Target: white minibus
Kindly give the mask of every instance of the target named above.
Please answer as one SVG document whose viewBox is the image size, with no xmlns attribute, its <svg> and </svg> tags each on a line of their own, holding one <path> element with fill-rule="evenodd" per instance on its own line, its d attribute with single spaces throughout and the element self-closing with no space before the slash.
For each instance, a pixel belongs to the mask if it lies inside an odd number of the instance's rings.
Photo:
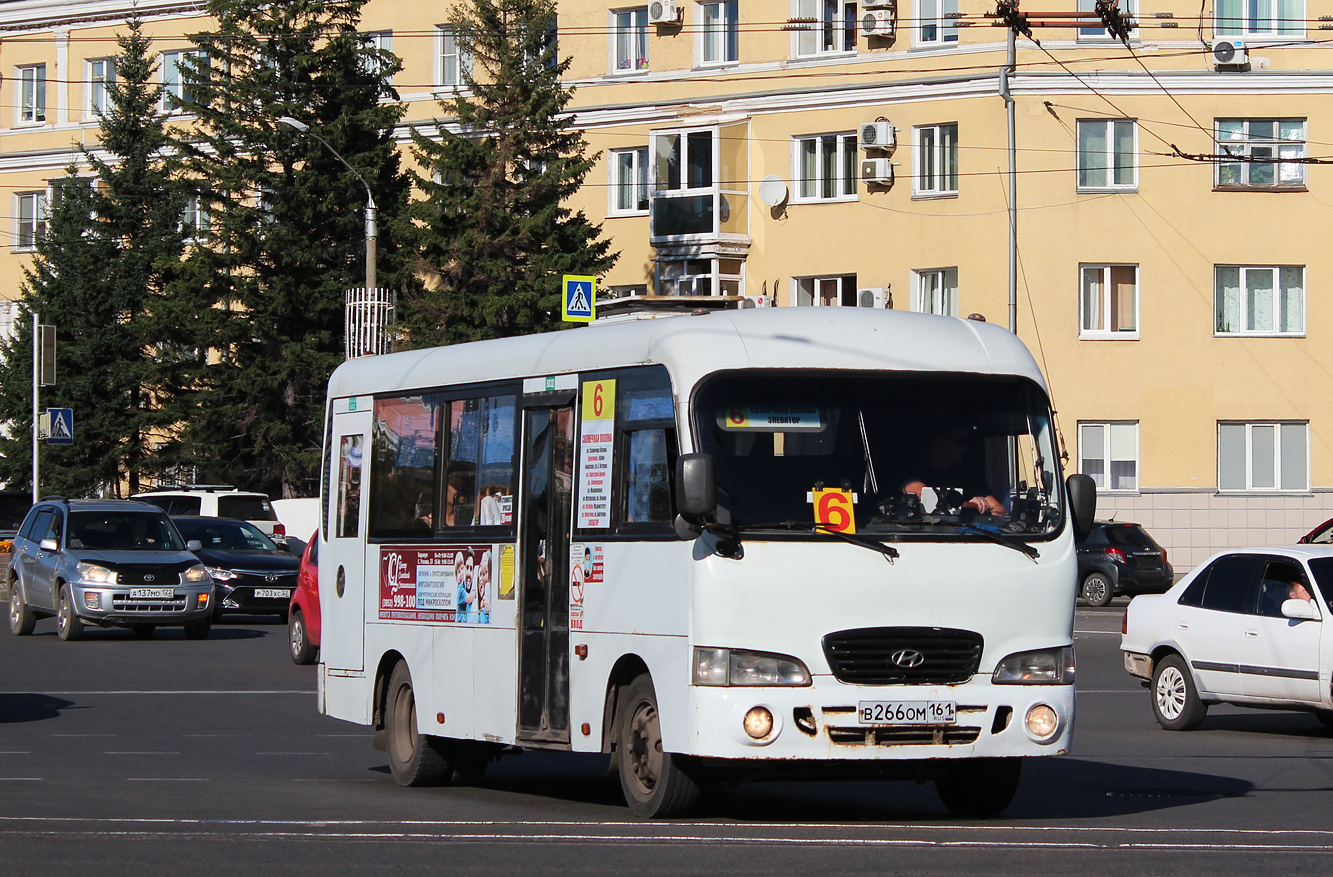
<svg viewBox="0 0 1333 877">
<path fill-rule="evenodd" d="M 1076 588 L 1075 528 L 1090 526 L 1096 494 L 1086 475 L 1064 480 L 1048 392 L 1033 357 L 1012 333 L 980 321 L 865 308 L 764 308 L 592 323 L 587 328 L 356 359 L 337 368 L 328 391 L 319 584 L 323 623 L 318 691 L 321 713 L 373 727 L 398 783 L 475 782 L 494 758 L 528 748 L 609 754 L 632 812 L 645 818 L 683 814 L 708 780 L 827 777 L 932 781 L 949 812 L 993 816 L 1012 800 L 1024 758 L 1067 752 L 1074 719 L 1073 612 Z"/>
</svg>

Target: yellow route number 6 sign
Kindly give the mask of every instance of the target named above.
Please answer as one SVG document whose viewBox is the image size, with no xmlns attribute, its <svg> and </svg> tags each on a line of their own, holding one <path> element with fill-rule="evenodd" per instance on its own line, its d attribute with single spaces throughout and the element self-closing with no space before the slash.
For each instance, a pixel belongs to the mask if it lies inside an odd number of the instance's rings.
<svg viewBox="0 0 1333 877">
<path fill-rule="evenodd" d="M 839 489 L 814 489 L 807 494 L 808 501 L 814 505 L 814 520 L 822 529 L 843 533 L 856 533 L 854 506 L 857 498 L 856 494 L 850 491 Z"/>
</svg>

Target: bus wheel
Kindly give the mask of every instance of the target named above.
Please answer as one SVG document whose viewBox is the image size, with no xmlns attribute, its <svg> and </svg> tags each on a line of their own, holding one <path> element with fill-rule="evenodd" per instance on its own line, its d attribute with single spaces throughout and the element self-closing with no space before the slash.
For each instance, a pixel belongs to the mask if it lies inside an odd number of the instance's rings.
<svg viewBox="0 0 1333 877">
<path fill-rule="evenodd" d="M 658 709 L 654 690 L 650 677 L 642 674 L 629 685 L 617 713 L 618 722 L 615 758 L 623 794 L 632 813 L 641 818 L 660 818 L 681 815 L 689 811 L 698 801 L 701 795 L 700 785 L 682 769 L 679 756 L 663 751 Z"/>
<path fill-rule="evenodd" d="M 1021 774 L 1022 758 L 980 758 L 953 763 L 949 773 L 935 780 L 936 791 L 941 801 L 953 816 L 965 818 L 987 818 L 997 816 L 1007 808 L 1016 793 Z"/>
<path fill-rule="evenodd" d="M 415 702 L 410 673 L 405 662 L 400 661 L 393 670 L 387 690 L 384 709 L 387 752 L 391 773 L 398 784 L 404 786 L 438 785 L 448 781 L 453 773 L 452 765 L 444 755 L 442 741 L 418 732 Z"/>
</svg>

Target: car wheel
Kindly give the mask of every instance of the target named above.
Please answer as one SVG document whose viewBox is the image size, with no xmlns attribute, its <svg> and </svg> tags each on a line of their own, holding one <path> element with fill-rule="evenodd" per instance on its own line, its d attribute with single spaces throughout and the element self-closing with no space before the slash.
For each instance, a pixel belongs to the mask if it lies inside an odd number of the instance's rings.
<svg viewBox="0 0 1333 877">
<path fill-rule="evenodd" d="M 1114 589 L 1108 576 L 1104 573 L 1095 571 L 1084 578 L 1081 590 L 1081 595 L 1085 603 L 1091 607 L 1103 607 L 1110 604 L 1114 596 Z"/>
<path fill-rule="evenodd" d="M 57 630 L 59 638 L 63 641 L 74 641 L 82 638 L 83 628 L 83 623 L 74 608 L 71 588 L 67 585 L 62 585 L 59 594 L 59 607 L 57 615 Z"/>
<path fill-rule="evenodd" d="M 1182 657 L 1173 654 L 1163 658 L 1155 666 L 1151 686 L 1153 711 L 1158 724 L 1166 730 L 1179 731 L 1193 730 L 1201 724 L 1207 713 L 1207 705 L 1199 699 L 1191 673 Z"/>
<path fill-rule="evenodd" d="M 156 629 L 157 625 L 149 623 L 136 623 L 131 626 L 132 634 L 137 638 L 147 638 L 152 636 Z"/>
<path fill-rule="evenodd" d="M 10 583 L 9 618 L 9 626 L 12 634 L 16 636 L 26 636 L 31 634 L 35 628 L 36 618 L 24 600 L 19 583 L 15 580 Z"/>
<path fill-rule="evenodd" d="M 184 630 L 186 638 L 192 640 L 203 640 L 209 637 L 211 626 L 211 620 L 188 623 L 184 625 Z"/>
<path fill-rule="evenodd" d="M 989 818 L 999 815 L 1007 808 L 1016 793 L 1021 776 L 1022 758 L 979 758 L 960 761 L 952 765 L 948 773 L 935 780 L 936 791 L 941 801 L 953 816 L 964 818 Z"/>
<path fill-rule="evenodd" d="M 307 665 L 313 663 L 318 649 L 310 641 L 303 614 L 299 611 L 290 612 L 289 623 L 289 653 L 294 663 L 300 665 Z"/>
<path fill-rule="evenodd" d="M 386 747 L 391 773 L 400 786 L 440 785 L 450 780 L 454 768 L 446 756 L 445 741 L 420 733 L 418 729 L 414 693 L 410 673 L 405 662 L 399 662 L 392 672 L 386 694 L 384 714 L 385 718 Z"/>
<path fill-rule="evenodd" d="M 645 674 L 634 679 L 627 688 L 623 699 L 617 710 L 617 736 L 615 758 L 623 794 L 631 812 L 641 818 L 661 818 L 685 814 L 696 805 L 703 793 L 696 779 L 684 770 L 680 757 L 663 750 L 658 706 L 650 677 Z"/>
</svg>

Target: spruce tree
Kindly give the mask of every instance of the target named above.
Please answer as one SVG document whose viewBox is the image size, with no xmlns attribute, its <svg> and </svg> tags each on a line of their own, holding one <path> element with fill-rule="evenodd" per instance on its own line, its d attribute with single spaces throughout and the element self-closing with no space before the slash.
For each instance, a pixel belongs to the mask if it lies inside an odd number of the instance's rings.
<svg viewBox="0 0 1333 877">
<path fill-rule="evenodd" d="M 75 419 L 74 444 L 42 449 L 41 491 L 76 496 L 138 490 L 141 478 L 161 468 L 156 451 L 168 441 L 181 412 L 178 404 L 199 360 L 190 350 L 162 342 L 177 335 L 168 325 L 175 319 L 164 289 L 163 268 L 181 259 L 183 198 L 171 184 L 161 156 L 172 142 L 159 109 L 159 91 L 148 39 L 135 19 L 119 40 L 115 83 L 107 83 L 108 107 L 99 124 L 101 151 L 81 149 L 85 170 L 73 165 L 54 186 L 46 230 L 36 235 L 34 264 L 25 271 L 18 333 L 4 344 L 0 369 L 0 417 L 14 426 L 11 435 L 0 438 L 0 473 L 10 486 L 31 485 L 32 314 L 57 327 L 57 383 L 41 391 L 42 407 L 72 407 Z"/>
<path fill-rule="evenodd" d="M 573 95 L 559 81 L 571 60 L 558 58 L 555 40 L 556 7 L 554 0 L 470 0 L 455 11 L 450 23 L 463 56 L 472 60 L 460 70 L 466 89 L 439 103 L 450 119 L 436 121 L 438 140 L 421 131 L 413 131 L 415 156 L 427 172 L 414 180 L 426 198 L 413 205 L 413 255 L 426 287 L 408 301 L 404 328 L 410 344 L 427 345 L 544 331 L 560 327 L 561 277 L 566 274 L 602 275 L 617 259 L 597 224 L 565 206 L 592 167 L 585 139 L 564 111 Z"/>
<path fill-rule="evenodd" d="M 392 134 L 403 110 L 387 78 L 402 66 L 392 54 L 377 49 L 356 31 L 364 0 L 212 0 L 206 5 L 218 28 L 192 38 L 201 55 L 182 63 L 185 87 L 177 105 L 194 118 L 195 136 L 184 152 L 180 172 L 198 187 L 209 216 L 207 244 L 191 251 L 178 282 L 182 297 L 193 295 L 201 318 L 197 343 L 215 351 L 196 414 L 185 434 L 201 475 L 284 496 L 311 495 L 317 491 L 326 382 L 344 355 L 344 306 L 346 290 L 364 285 L 364 188 L 317 138 L 281 127 L 277 119 L 288 115 L 306 124 L 361 173 L 373 191 L 381 216 L 379 286 L 395 282 L 396 253 L 390 230 L 410 194 L 410 180 L 401 169 Z"/>
</svg>

